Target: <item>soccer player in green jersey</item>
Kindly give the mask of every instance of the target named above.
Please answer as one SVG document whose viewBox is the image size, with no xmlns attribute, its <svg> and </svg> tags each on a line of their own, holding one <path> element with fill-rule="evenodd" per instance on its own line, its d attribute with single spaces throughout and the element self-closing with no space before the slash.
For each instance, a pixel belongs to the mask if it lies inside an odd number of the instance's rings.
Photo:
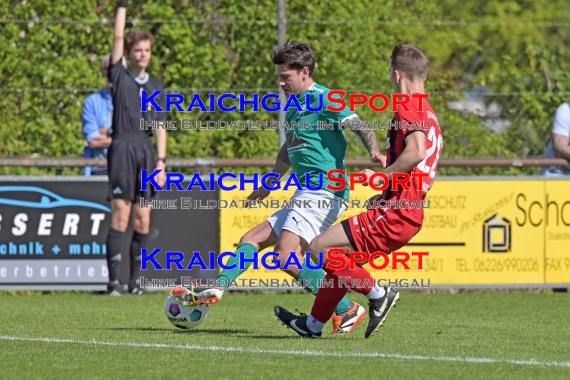
<svg viewBox="0 0 570 380">
<path fill-rule="evenodd" d="M 236 251 L 236 257 L 230 257 L 227 266 L 236 264 L 236 268 L 221 272 L 218 277 L 220 287 L 207 289 L 192 296 L 194 302 L 209 304 L 220 302 L 224 289 L 247 269 L 239 269 L 239 254 L 252 259 L 254 254 L 272 245 L 283 265 L 291 252 L 296 252 L 300 263 L 304 263 L 303 253 L 314 238 L 330 228 L 346 209 L 343 200 L 349 197 L 349 189 L 334 191 L 327 190 L 327 173 L 334 169 L 346 170 L 344 160 L 347 144 L 340 124 L 352 118 L 350 125 L 358 125 L 357 115 L 346 108 L 338 113 L 326 109 L 329 104 L 326 94 L 331 90 L 314 82 L 315 55 L 308 45 L 296 42 L 289 42 L 272 51 L 272 62 L 276 67 L 279 83 L 287 96 L 295 95 L 303 111 L 291 106 L 287 112 L 286 120 L 289 126 L 295 125 L 299 128 L 285 128 L 286 142 L 280 150 L 272 171 L 281 177 L 292 167 L 303 185 L 306 173 L 310 174 L 311 187 L 318 186 L 322 174 L 322 190 L 313 191 L 307 189 L 299 190 L 293 195 L 294 205 L 311 205 L 311 207 L 293 207 L 279 210 L 266 220 L 254 227 L 242 237 Z M 336 307 L 333 319 L 333 333 L 350 333 L 365 316 L 365 309 L 345 296 Z M 300 270 L 295 266 L 291 266 L 285 271 L 296 279 L 303 280 L 308 291 L 316 295 L 318 279 L 325 279 L 326 274 L 322 269 L 314 270 L 307 268 Z M 370 155 L 372 161 L 385 165 L 385 157 L 379 153 L 376 137 L 371 129 L 353 129 L 360 137 Z M 265 199 L 271 192 L 262 188 L 249 195 L 248 200 L 253 201 Z M 318 200 L 328 200 L 334 207 L 325 209 L 318 207 Z M 332 123 L 335 128 L 319 128 L 320 122 Z M 183 295 L 185 288 L 173 289 L 173 294 Z M 317 108 L 322 101 L 322 110 L 313 112 L 306 108 Z"/>
</svg>

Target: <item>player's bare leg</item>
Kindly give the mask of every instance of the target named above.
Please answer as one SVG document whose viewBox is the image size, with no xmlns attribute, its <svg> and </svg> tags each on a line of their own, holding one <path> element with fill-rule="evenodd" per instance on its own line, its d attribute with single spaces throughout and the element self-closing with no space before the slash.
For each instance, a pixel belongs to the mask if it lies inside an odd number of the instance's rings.
<svg viewBox="0 0 570 380">
<path fill-rule="evenodd" d="M 296 279 L 298 279 L 300 269 L 295 265 L 291 265 L 286 268 L 284 266 L 290 254 L 294 253 L 297 257 L 298 261 L 303 265 L 304 259 L 302 255 L 302 238 L 291 231 L 283 230 L 275 245 L 274 251 L 278 254 L 278 258 L 281 262 L 281 269 Z"/>
<path fill-rule="evenodd" d="M 141 208 L 138 202 L 133 203 L 132 212 L 133 210 L 133 231 L 143 234 L 148 234 L 150 230 L 151 214 L 152 209 L 150 203 L 146 208 Z"/>
<path fill-rule="evenodd" d="M 341 249 L 350 251 L 355 249 L 350 242 L 341 224 L 340 223 L 333 226 L 322 234 L 318 236 L 311 242 L 310 247 L 311 254 L 315 259 L 315 253 L 317 256 L 319 252 L 323 252 L 326 254 L 327 251 L 334 248 L 337 249 Z M 326 263 L 326 256 L 324 258 L 324 259 Z"/>
<path fill-rule="evenodd" d="M 112 217 L 111 215 L 111 227 L 119 231 L 124 232 L 127 230 L 129 224 L 131 212 L 131 204 L 130 200 L 119 198 L 115 198 L 111 200 Z"/>
</svg>

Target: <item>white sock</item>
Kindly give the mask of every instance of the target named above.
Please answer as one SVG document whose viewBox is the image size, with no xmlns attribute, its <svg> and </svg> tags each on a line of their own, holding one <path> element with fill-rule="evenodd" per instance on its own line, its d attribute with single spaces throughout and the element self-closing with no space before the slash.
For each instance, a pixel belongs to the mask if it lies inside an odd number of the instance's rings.
<svg viewBox="0 0 570 380">
<path fill-rule="evenodd" d="M 307 319 L 307 326 L 313 333 L 317 333 L 322 332 L 325 323 L 321 322 L 317 320 L 311 315 L 309 315 Z"/>
<path fill-rule="evenodd" d="M 386 292 L 387 288 L 378 286 L 379 285 L 375 285 L 368 295 L 367 294 L 368 299 L 372 300 L 374 299 L 378 299 L 382 298 L 386 296 Z"/>
</svg>

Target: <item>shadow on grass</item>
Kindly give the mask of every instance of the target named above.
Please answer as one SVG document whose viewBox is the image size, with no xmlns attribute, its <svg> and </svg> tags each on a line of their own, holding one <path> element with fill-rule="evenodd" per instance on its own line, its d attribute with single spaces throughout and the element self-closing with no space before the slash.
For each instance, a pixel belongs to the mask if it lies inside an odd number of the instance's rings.
<svg viewBox="0 0 570 380">
<path fill-rule="evenodd" d="M 166 328 L 148 327 L 103 327 L 99 328 L 93 328 L 99 330 L 120 331 L 129 331 L 150 332 L 170 332 L 174 329 L 165 327 Z"/>
<path fill-rule="evenodd" d="M 223 328 L 219 329 L 211 328 L 206 329 L 180 329 L 170 330 L 177 334 L 192 334 L 215 335 L 222 335 L 235 336 L 233 335 L 247 336 L 251 333 L 249 330 L 241 329 L 231 329 Z"/>
<path fill-rule="evenodd" d="M 226 335 L 229 337 L 235 337 L 253 339 L 267 339 L 280 340 L 297 339 L 301 339 L 296 336 L 266 335 L 255 335 L 250 332 L 252 331 L 244 330 L 238 330 L 216 329 L 193 329 L 185 330 L 179 329 L 181 330 L 175 330 L 174 333 L 179 334 L 199 334 L 204 336 L 211 335 L 217 335 L 219 334 Z"/>
<path fill-rule="evenodd" d="M 298 336 L 285 334 L 283 335 L 254 335 L 251 330 L 242 329 L 214 328 L 180 329 L 167 327 L 105 327 L 101 328 L 85 328 L 92 330 L 124 331 L 156 333 L 171 334 L 181 334 L 218 335 L 225 335 L 229 337 L 244 337 L 254 339 L 268 339 L 279 340 L 300 339 Z"/>
<path fill-rule="evenodd" d="M 301 337 L 292 335 L 249 335 L 246 337 L 253 339 L 263 339 L 284 340 L 290 340 L 292 339 L 299 340 L 303 339 Z"/>
<path fill-rule="evenodd" d="M 229 329 L 225 328 L 217 329 L 213 328 L 207 329 L 178 329 L 174 327 L 104 327 L 102 328 L 91 328 L 93 329 L 100 330 L 117 331 L 150 332 L 154 333 L 158 332 L 169 333 L 180 333 L 185 334 L 190 333 L 194 333 L 218 335 L 236 335 L 234 334 L 248 335 L 251 333 L 249 330 L 241 329 Z"/>
</svg>

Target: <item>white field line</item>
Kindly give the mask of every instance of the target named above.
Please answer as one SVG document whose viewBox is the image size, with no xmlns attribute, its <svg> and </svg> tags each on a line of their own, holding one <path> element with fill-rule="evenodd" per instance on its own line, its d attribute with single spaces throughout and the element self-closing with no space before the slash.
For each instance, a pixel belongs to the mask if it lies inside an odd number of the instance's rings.
<svg viewBox="0 0 570 380">
<path fill-rule="evenodd" d="M 241 347 L 223 346 L 206 346 L 191 344 L 184 345 L 164 343 L 124 342 L 89 340 L 81 340 L 60 338 L 40 337 L 10 336 L 0 335 L 0 341 L 20 341 L 50 343 L 59 343 L 119 347 L 155 348 L 185 350 L 223 352 L 251 354 L 271 354 L 297 356 L 333 357 L 346 358 L 379 358 L 409 361 L 425 361 L 454 362 L 476 364 L 505 364 L 529 366 L 537 366 L 570 368 L 570 361 L 549 361 L 534 359 L 507 359 L 476 357 L 444 356 L 431 356 L 400 354 L 396 353 L 366 352 L 348 352 L 309 350 L 293 350 L 261 349 Z"/>
</svg>

